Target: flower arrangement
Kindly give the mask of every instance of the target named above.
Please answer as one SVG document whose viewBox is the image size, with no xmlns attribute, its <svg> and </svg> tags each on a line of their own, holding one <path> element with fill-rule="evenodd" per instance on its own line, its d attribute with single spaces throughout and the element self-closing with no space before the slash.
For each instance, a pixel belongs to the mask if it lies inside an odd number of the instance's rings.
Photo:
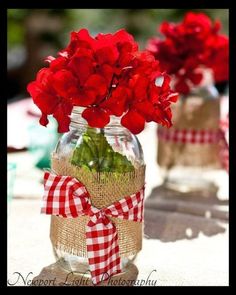
<svg viewBox="0 0 236 295">
<path fill-rule="evenodd" d="M 180 93 L 184 94 L 188 94 L 192 86 L 198 85 L 202 82 L 203 76 L 203 69 L 207 68 L 212 70 L 214 82 L 217 83 L 229 80 L 228 79 L 229 40 L 227 36 L 219 33 L 221 25 L 219 21 L 213 22 L 208 16 L 203 13 L 198 13 L 188 12 L 185 16 L 182 22 L 178 23 L 163 22 L 160 27 L 160 31 L 164 36 L 164 38 L 153 38 L 148 41 L 147 49 L 159 60 L 161 70 L 164 70 L 175 78 L 174 89 Z"/>
<path fill-rule="evenodd" d="M 55 252 L 67 269 L 72 263 L 78 274 L 90 269 L 92 284 L 97 284 L 113 275 L 123 272 L 131 254 L 135 255 L 141 250 L 145 172 L 142 150 L 137 138 L 129 133 L 138 134 L 143 130 L 146 122 L 153 121 L 169 128 L 172 124 L 171 103 L 176 102 L 178 95 L 171 90 L 169 75 L 161 71 L 159 63 L 149 51 L 139 51 L 138 45 L 124 29 L 112 34 L 100 34 L 93 38 L 85 28 L 77 32 L 72 32 L 70 41 L 67 47 L 58 53 L 57 57 L 50 56 L 45 59 L 49 65 L 38 72 L 36 80 L 30 83 L 27 88 L 35 103 L 42 112 L 40 123 L 45 126 L 48 124 L 48 115 L 53 115 L 58 123 L 58 131 L 62 133 L 67 132 L 58 143 L 51 159 L 52 173 L 46 172 L 44 178 L 44 195 L 42 213 L 53 215 L 50 230 L 50 236 Z M 69 128 L 72 111 L 73 107 L 83 107 L 81 115 L 87 122 L 81 128 Z M 119 133 L 111 123 L 109 128 L 104 127 L 109 124 L 111 115 L 120 118 L 120 124 L 128 129 L 121 128 L 118 123 Z M 84 259 L 76 265 L 74 255 Z M 71 217 L 76 219 L 71 223 Z"/>
<path fill-rule="evenodd" d="M 135 134 L 140 133 L 144 128 L 146 122 L 153 121 L 167 127 L 171 127 L 171 111 L 170 106 L 172 102 L 176 102 L 178 95 L 170 89 L 170 78 L 167 74 L 162 72 L 159 63 L 149 51 L 138 51 L 138 45 L 130 34 L 123 29 L 113 34 L 99 34 L 93 38 L 86 29 L 82 29 L 78 32 L 72 32 L 70 42 L 66 48 L 58 53 L 57 57 L 50 56 L 45 59 L 49 66 L 41 69 L 38 73 L 35 81 L 29 83 L 27 88 L 35 103 L 42 112 L 40 123 L 46 127 L 48 123 L 47 115 L 53 115 L 58 123 L 58 132 L 63 133 L 69 131 L 70 117 L 73 106 L 80 106 L 85 108 L 82 115 L 90 127 L 103 128 L 109 123 L 111 114 L 121 118 L 121 124 Z"/>
</svg>

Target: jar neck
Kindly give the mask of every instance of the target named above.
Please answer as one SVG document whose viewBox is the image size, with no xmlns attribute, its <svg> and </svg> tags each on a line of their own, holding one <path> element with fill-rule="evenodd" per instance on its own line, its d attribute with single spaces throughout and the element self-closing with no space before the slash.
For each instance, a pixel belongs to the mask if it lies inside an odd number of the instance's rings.
<svg viewBox="0 0 236 295">
<path fill-rule="evenodd" d="M 74 106 L 72 110 L 71 119 L 70 128 L 79 129 L 84 129 L 88 127 L 89 126 L 86 120 L 82 117 L 82 113 L 86 108 L 84 107 Z M 120 121 L 120 117 L 110 116 L 110 122 L 103 128 L 96 128 L 99 129 L 107 130 L 116 129 L 122 130 L 127 129 L 121 125 Z"/>
<path fill-rule="evenodd" d="M 199 87 L 206 88 L 206 87 L 214 85 L 213 72 L 212 70 L 208 68 L 203 68 L 201 72 L 203 76 L 202 80 L 199 86 Z"/>
<path fill-rule="evenodd" d="M 205 99 L 218 99 L 219 97 L 219 93 L 217 89 L 214 84 L 212 69 L 205 69 L 205 68 L 201 70 L 201 72 L 203 76 L 201 83 L 198 85 L 194 85 L 190 86 L 190 92 L 187 94 L 182 94 L 179 96 L 183 99 L 185 99 L 191 96 L 199 96 L 204 98 Z M 171 85 L 174 85 L 176 81 L 176 77 L 173 77 L 172 83 L 174 83 Z"/>
<path fill-rule="evenodd" d="M 220 98 L 219 92 L 218 91 L 214 85 L 205 85 L 203 86 L 193 87 L 190 92 L 190 93 L 186 95 L 182 95 L 182 99 L 185 99 L 191 96 L 194 96 L 201 97 L 207 100 L 215 100 Z"/>
<path fill-rule="evenodd" d="M 193 85 L 189 94 L 187 95 L 183 95 L 183 99 L 188 97 L 191 96 L 196 96 L 201 97 L 207 100 L 212 100 L 219 99 L 219 93 L 217 89 L 214 85 L 213 76 L 212 70 L 208 69 L 203 69 L 202 71 L 203 77 L 201 83 L 198 85 L 197 86 Z"/>
</svg>

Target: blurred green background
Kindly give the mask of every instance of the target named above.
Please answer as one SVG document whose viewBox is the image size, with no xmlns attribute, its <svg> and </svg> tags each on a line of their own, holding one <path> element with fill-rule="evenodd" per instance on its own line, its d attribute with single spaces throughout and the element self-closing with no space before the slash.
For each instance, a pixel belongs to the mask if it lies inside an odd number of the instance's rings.
<svg viewBox="0 0 236 295">
<path fill-rule="evenodd" d="M 26 87 L 27 83 L 35 78 L 36 72 L 45 65 L 43 61 L 46 56 L 51 55 L 55 55 L 58 50 L 66 46 L 69 40 L 69 34 L 72 30 L 77 31 L 83 27 L 88 28 L 91 34 L 95 35 L 100 32 L 114 32 L 121 28 L 126 28 L 135 38 L 140 44 L 140 48 L 143 49 L 148 39 L 157 34 L 157 29 L 161 22 L 165 20 L 172 21 L 180 21 L 185 13 L 190 10 L 184 9 L 8 9 L 8 100 L 18 99 L 27 96 Z M 219 19 L 222 23 L 222 32 L 228 34 L 228 9 L 193 9 L 192 11 L 204 12 L 214 19 Z"/>
</svg>

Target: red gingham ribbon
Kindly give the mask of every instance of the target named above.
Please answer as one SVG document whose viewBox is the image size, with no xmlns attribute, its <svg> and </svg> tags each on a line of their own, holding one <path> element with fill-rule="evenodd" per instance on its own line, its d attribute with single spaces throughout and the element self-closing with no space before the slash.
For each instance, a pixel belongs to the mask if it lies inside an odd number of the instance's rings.
<svg viewBox="0 0 236 295">
<path fill-rule="evenodd" d="M 211 144 L 216 143 L 218 142 L 221 135 L 221 131 L 219 130 L 214 131 L 212 130 L 207 130 L 201 129 L 203 130 L 185 129 L 173 129 L 175 128 L 170 129 L 162 128 L 158 128 L 158 137 L 163 140 L 166 141 L 170 141 L 178 143 L 182 143 L 203 144 Z"/>
<path fill-rule="evenodd" d="M 201 129 L 203 130 L 185 129 L 174 129 L 158 128 L 158 138 L 165 141 L 169 141 L 177 143 L 181 143 L 202 144 L 212 144 L 219 143 L 220 149 L 219 155 L 221 162 L 222 166 L 228 171 L 229 163 L 229 147 L 226 138 L 226 132 L 225 128 L 226 124 L 225 121 L 222 121 L 222 126 L 220 123 L 220 128 L 217 130 L 207 130 Z"/>
<path fill-rule="evenodd" d="M 143 211 L 144 187 L 138 192 L 122 199 L 105 208 L 99 209 L 92 206 L 90 196 L 85 186 L 75 178 L 68 176 L 59 176 L 45 171 L 44 178 L 44 193 L 41 213 L 50 214 L 68 218 L 75 218 L 82 215 L 87 215 L 90 217 L 86 228 L 86 242 L 89 265 L 92 278 L 93 284 L 97 284 L 112 275 L 121 272 L 121 260 L 119 254 L 118 236 L 116 227 L 109 217 L 113 217 L 140 222 L 143 220 Z"/>
</svg>

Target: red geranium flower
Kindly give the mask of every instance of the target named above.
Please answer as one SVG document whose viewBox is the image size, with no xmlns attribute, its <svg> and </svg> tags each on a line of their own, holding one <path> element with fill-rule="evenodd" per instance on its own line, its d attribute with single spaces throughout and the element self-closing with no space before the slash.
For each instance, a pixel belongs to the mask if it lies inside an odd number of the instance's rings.
<svg viewBox="0 0 236 295">
<path fill-rule="evenodd" d="M 58 132 L 64 132 L 69 130 L 70 116 L 73 106 L 85 106 L 82 116 L 88 123 L 92 127 L 102 128 L 109 123 L 111 115 L 121 117 L 121 124 L 135 134 L 142 131 L 146 122 L 154 121 L 166 126 L 171 126 L 171 118 L 170 103 L 174 101 L 172 92 L 169 85 L 170 80 L 166 74 L 162 73 L 158 62 L 149 51 L 140 52 L 137 45 L 132 36 L 122 29 L 114 34 L 98 34 L 94 39 L 85 28 L 77 32 L 72 32 L 69 45 L 63 50 L 59 52 L 56 58 L 51 56 L 46 59 L 50 66 L 38 72 L 37 79 L 28 85 L 28 90 L 36 104 L 42 112 L 40 123 L 46 126 L 48 122 L 47 116 L 52 114 L 57 119 L 59 126 Z M 163 85 L 156 87 L 155 82 L 158 77 L 163 79 Z"/>
<path fill-rule="evenodd" d="M 211 48 L 210 55 L 211 57 L 206 64 L 206 65 L 212 69 L 214 77 L 215 82 L 223 82 L 228 81 L 229 77 L 229 38 L 223 35 L 219 35 L 217 36 L 216 36 L 210 40 L 209 41 L 209 45 Z"/>
<path fill-rule="evenodd" d="M 38 72 L 36 80 L 30 83 L 27 88 L 28 91 L 31 95 L 35 104 L 38 106 L 42 113 L 40 124 L 46 126 L 48 123 L 47 115 L 52 115 L 58 120 L 58 132 L 66 132 L 69 130 L 69 126 L 70 120 L 69 116 L 72 110 L 72 106 L 70 97 L 70 93 L 74 91 L 73 78 L 70 72 L 62 73 L 58 71 L 55 75 L 50 69 L 44 68 Z"/>
<path fill-rule="evenodd" d="M 201 72 L 203 68 L 209 68 L 213 70 L 214 79 L 216 82 L 228 80 L 228 37 L 219 34 L 220 25 L 219 20 L 213 23 L 209 17 L 202 13 L 198 13 L 188 12 L 185 16 L 182 22 L 175 24 L 176 23 L 163 22 L 160 27 L 160 31 L 165 37 L 164 39 L 154 38 L 150 39 L 146 48 L 159 60 L 161 70 L 166 72 L 174 77 L 175 82 L 174 84 L 175 90 L 183 94 L 188 94 L 192 86 L 201 84 L 203 76 Z"/>
</svg>

